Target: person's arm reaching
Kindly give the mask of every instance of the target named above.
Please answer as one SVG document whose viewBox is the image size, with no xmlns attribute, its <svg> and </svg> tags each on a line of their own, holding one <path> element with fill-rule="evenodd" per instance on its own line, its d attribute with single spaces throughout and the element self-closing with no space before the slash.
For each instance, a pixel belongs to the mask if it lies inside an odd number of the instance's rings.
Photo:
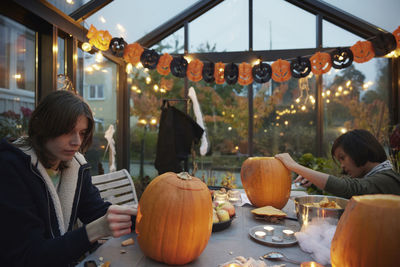
<svg viewBox="0 0 400 267">
<path fill-rule="evenodd" d="M 329 175 L 318 171 L 313 170 L 309 168 L 303 166 L 294 161 L 288 153 L 281 153 L 283 154 L 279 154 L 275 155 L 275 158 L 279 160 L 290 170 L 300 175 L 312 183 L 319 188 L 323 190 L 325 188 Z"/>
</svg>

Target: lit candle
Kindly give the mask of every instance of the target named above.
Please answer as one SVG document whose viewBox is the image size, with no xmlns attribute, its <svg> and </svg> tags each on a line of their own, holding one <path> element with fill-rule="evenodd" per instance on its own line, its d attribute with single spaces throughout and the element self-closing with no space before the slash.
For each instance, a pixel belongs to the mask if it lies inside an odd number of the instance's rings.
<svg viewBox="0 0 400 267">
<path fill-rule="evenodd" d="M 300 267 L 324 267 L 324 266 L 316 262 L 312 261 L 310 262 L 305 262 L 301 263 Z"/>
<path fill-rule="evenodd" d="M 294 237 L 294 232 L 291 230 L 286 229 L 286 230 L 281 231 L 283 232 L 283 237 L 286 239 L 293 239 Z"/>
<path fill-rule="evenodd" d="M 239 267 L 242 266 L 236 263 L 231 263 L 225 267 Z"/>
<path fill-rule="evenodd" d="M 264 231 L 256 231 L 255 234 L 256 237 L 260 238 L 264 238 L 266 234 Z"/>
<path fill-rule="evenodd" d="M 264 226 L 264 228 L 269 236 L 274 234 L 274 227 L 270 226 Z"/>
</svg>

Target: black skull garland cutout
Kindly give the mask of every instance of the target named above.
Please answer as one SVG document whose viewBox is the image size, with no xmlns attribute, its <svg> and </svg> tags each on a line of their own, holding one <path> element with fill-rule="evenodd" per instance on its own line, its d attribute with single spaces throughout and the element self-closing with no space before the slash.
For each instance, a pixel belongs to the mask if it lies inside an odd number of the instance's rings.
<svg viewBox="0 0 400 267">
<path fill-rule="evenodd" d="M 269 64 L 262 62 L 261 63 L 254 65 L 252 71 L 253 78 L 255 82 L 260 83 L 264 83 L 268 82 L 271 78 L 272 72 L 271 66 Z"/>
<path fill-rule="evenodd" d="M 115 37 L 116 38 L 112 38 L 110 42 L 109 48 L 114 56 L 121 57 L 123 56 L 125 47 L 127 46 L 127 44 L 121 36 L 121 38 Z"/>
<path fill-rule="evenodd" d="M 353 60 L 354 57 L 352 52 L 351 49 L 347 48 L 338 48 L 336 49 L 330 53 L 332 63 L 332 67 L 336 69 L 341 69 L 349 67 L 352 64 Z"/>
<path fill-rule="evenodd" d="M 211 83 L 215 81 L 214 72 L 215 64 L 212 62 L 204 62 L 204 64 L 202 72 L 203 80 L 207 82 L 207 83 Z"/>
<path fill-rule="evenodd" d="M 370 40 L 372 44 L 375 54 L 376 57 L 380 57 L 385 55 L 396 49 L 397 45 L 397 41 L 392 33 L 380 33 L 372 39 Z"/>
<path fill-rule="evenodd" d="M 237 65 L 233 63 L 230 63 L 225 66 L 224 75 L 225 80 L 227 84 L 232 85 L 237 83 L 239 70 Z"/>
<path fill-rule="evenodd" d="M 292 60 L 290 64 L 291 72 L 292 72 L 292 76 L 296 78 L 303 78 L 307 76 L 308 76 L 311 71 L 311 63 L 309 59 L 304 57 L 297 57 L 297 59 Z"/>
<path fill-rule="evenodd" d="M 160 56 L 155 50 L 145 49 L 141 55 L 140 60 L 142 64 L 145 68 L 151 69 L 155 69 L 158 63 Z"/>
<path fill-rule="evenodd" d="M 175 76 L 179 78 L 185 78 L 188 65 L 188 64 L 187 60 L 183 57 L 182 56 L 180 57 L 174 57 L 170 65 L 171 73 Z"/>
</svg>

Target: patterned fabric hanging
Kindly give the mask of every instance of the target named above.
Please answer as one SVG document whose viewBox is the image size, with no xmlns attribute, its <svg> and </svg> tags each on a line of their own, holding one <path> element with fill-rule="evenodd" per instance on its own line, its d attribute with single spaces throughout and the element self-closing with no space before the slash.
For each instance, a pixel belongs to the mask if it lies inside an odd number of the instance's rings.
<svg viewBox="0 0 400 267">
<path fill-rule="evenodd" d="M 239 65 L 239 72 L 238 83 L 243 86 L 253 83 L 252 68 L 252 67 L 249 63 L 243 62 Z"/>
<path fill-rule="evenodd" d="M 332 64 L 330 54 L 323 52 L 316 52 L 310 59 L 312 70 L 312 71 L 314 74 L 319 75 L 326 73 L 331 69 Z"/>
<path fill-rule="evenodd" d="M 289 61 L 278 59 L 278 60 L 271 64 L 272 72 L 272 79 L 277 82 L 283 82 L 287 81 L 291 78 L 290 63 Z"/>
</svg>

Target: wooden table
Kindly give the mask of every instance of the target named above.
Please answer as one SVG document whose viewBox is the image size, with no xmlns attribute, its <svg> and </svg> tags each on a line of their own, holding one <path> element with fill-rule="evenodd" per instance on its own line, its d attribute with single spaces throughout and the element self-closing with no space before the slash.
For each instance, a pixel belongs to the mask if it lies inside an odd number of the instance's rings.
<svg viewBox="0 0 400 267">
<path fill-rule="evenodd" d="M 288 258 L 303 262 L 308 261 L 312 261 L 311 255 L 302 251 L 297 243 L 290 247 L 272 247 L 255 242 L 249 235 L 249 229 L 258 225 L 271 224 L 261 220 L 256 220 L 250 211 L 255 208 L 249 205 L 245 205 L 241 207 L 236 207 L 236 217 L 229 228 L 221 231 L 212 233 L 208 244 L 200 256 L 192 262 L 183 266 L 199 266 L 203 267 L 216 266 L 229 261 L 238 256 L 251 257 L 258 260 L 260 256 L 272 251 L 279 251 L 285 254 Z M 113 238 L 109 240 L 86 258 L 77 266 L 84 267 L 83 262 L 89 260 L 94 260 L 98 265 L 100 262 L 99 258 L 103 257 L 103 262 L 110 261 L 112 267 L 133 266 L 167 266 L 144 256 L 136 240 L 136 233 L 119 238 Z M 301 230 L 297 221 L 287 219 L 280 223 L 292 229 Z M 295 217 L 293 200 L 289 200 L 288 204 L 282 209 L 291 217 Z M 120 242 L 132 236 L 136 243 L 132 246 L 122 247 Z M 289 267 L 298 265 L 282 261 L 280 262 L 266 260 L 267 265 L 284 264 Z M 300 192 L 292 191 L 291 197 L 306 193 Z M 121 255 L 121 250 L 125 250 L 127 252 Z"/>
</svg>

